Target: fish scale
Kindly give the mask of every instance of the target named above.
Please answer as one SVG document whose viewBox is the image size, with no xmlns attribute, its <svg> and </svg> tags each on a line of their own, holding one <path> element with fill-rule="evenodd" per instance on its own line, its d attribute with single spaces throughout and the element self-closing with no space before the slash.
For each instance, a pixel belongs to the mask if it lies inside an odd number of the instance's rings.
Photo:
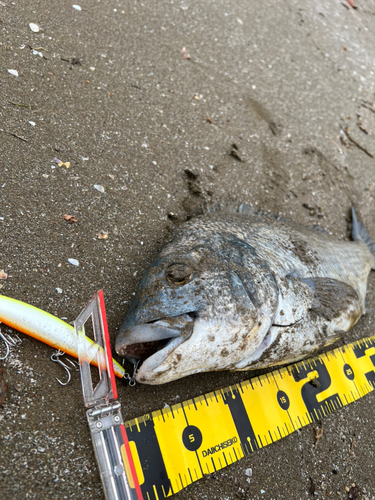
<svg viewBox="0 0 375 500">
<path fill-rule="evenodd" d="M 246 456 L 287 436 L 297 430 L 321 419 L 373 391 L 375 382 L 375 335 L 300 362 L 216 391 L 174 405 L 125 422 L 126 431 L 143 497 L 148 500 L 157 500 L 171 496 L 199 479 L 234 463 Z"/>
</svg>

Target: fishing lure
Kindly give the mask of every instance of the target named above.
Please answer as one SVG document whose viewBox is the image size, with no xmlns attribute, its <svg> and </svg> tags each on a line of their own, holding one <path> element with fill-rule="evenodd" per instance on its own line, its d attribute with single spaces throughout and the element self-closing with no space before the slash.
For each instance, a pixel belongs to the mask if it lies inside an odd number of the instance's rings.
<svg viewBox="0 0 375 500">
<path fill-rule="evenodd" d="M 77 338 L 73 327 L 56 317 L 44 311 L 26 303 L 1 295 L 0 296 L 0 322 L 49 345 L 55 349 L 63 351 L 67 354 L 72 356 L 78 359 L 77 344 Z M 89 337 L 85 336 L 86 350 L 90 356 L 90 363 L 97 366 L 105 367 L 105 355 L 102 347 L 92 341 Z M 117 377 L 123 378 L 125 374 L 125 369 L 113 359 L 114 372 Z"/>
</svg>

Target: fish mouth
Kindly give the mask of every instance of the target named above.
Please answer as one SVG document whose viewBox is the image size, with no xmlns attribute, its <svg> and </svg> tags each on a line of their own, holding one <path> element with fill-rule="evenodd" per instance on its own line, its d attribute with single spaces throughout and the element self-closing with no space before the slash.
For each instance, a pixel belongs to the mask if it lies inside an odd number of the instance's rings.
<svg viewBox="0 0 375 500">
<path fill-rule="evenodd" d="M 158 367 L 175 348 L 190 337 L 194 328 L 195 312 L 189 312 L 182 315 L 157 319 L 129 327 L 123 326 L 116 340 L 116 352 L 129 361 L 140 360 L 144 361 L 137 375 L 136 380 L 141 381 L 142 373 L 147 372 Z"/>
</svg>

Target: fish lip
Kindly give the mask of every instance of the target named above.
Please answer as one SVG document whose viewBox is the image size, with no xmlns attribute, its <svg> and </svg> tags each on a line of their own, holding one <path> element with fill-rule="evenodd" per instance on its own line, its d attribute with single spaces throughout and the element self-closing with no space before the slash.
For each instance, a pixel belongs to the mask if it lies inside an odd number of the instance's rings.
<svg viewBox="0 0 375 500">
<path fill-rule="evenodd" d="M 160 365 L 162 365 L 169 355 L 173 353 L 177 347 L 189 339 L 193 332 L 193 328 L 189 336 L 185 338 L 181 337 L 176 338 L 172 338 L 164 347 L 152 355 L 145 359 L 143 363 L 140 366 L 136 374 L 135 379 L 138 383 L 152 384 L 153 385 L 161 383 L 165 383 L 165 379 L 164 381 L 160 379 L 160 374 L 156 372 Z"/>
<path fill-rule="evenodd" d="M 155 368 L 163 361 L 168 354 L 167 352 L 173 342 L 178 345 L 187 340 L 193 333 L 196 314 L 194 310 L 179 315 L 164 317 L 148 321 L 141 324 L 131 326 L 127 329 L 122 329 L 116 340 L 116 344 L 115 349 L 117 353 L 126 359 L 134 359 L 134 354 L 126 354 L 126 351 L 129 346 L 133 346 L 139 344 L 140 346 L 157 341 L 162 342 L 167 341 L 164 345 L 155 352 L 144 359 L 144 363 L 147 359 L 148 364 L 153 364 Z M 158 329 L 158 326 L 164 322 L 167 324 L 172 322 L 176 318 L 177 325 L 170 329 Z M 160 362 L 154 365 L 155 355 L 161 358 Z M 156 329 L 156 337 L 153 332 L 152 329 Z M 182 326 L 178 325 L 179 319 Z M 147 338 L 145 340 L 141 338 L 143 336 Z M 152 357 L 154 359 L 149 362 Z"/>
</svg>

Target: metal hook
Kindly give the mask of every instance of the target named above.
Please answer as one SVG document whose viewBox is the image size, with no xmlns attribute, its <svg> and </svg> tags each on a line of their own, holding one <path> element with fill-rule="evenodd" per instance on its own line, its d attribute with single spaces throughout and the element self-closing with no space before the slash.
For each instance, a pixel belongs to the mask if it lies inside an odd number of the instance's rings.
<svg viewBox="0 0 375 500">
<path fill-rule="evenodd" d="M 138 359 L 134 364 L 133 373 L 132 377 L 129 383 L 130 386 L 134 386 L 136 383 L 135 377 L 138 370 L 139 366 L 141 363 L 141 359 Z"/>
<path fill-rule="evenodd" d="M 62 366 L 66 371 L 68 375 L 68 379 L 67 382 L 64 383 L 60 381 L 57 377 L 55 377 L 59 384 L 63 386 L 65 386 L 70 382 L 71 378 L 71 371 L 70 373 L 71 368 L 70 368 L 62 362 L 59 358 L 64 355 L 64 352 L 60 351 L 55 352 L 57 353 L 52 354 L 50 359 L 54 362 L 56 362 Z"/>
<path fill-rule="evenodd" d="M 17 336 L 19 335 L 15 335 L 16 339 L 8 334 L 6 334 L 2 335 L 2 337 L 7 344 L 11 347 L 13 347 L 18 346 L 22 344 L 22 340 Z"/>
<path fill-rule="evenodd" d="M 15 335 L 16 339 L 15 339 L 8 334 L 2 334 L 0 329 L 0 337 L 3 341 L 6 347 L 6 352 L 5 356 L 1 357 L 0 356 L 0 360 L 5 360 L 8 356 L 10 352 L 10 347 L 12 347 L 19 346 L 22 342 L 22 340 L 17 336 L 19 335 Z"/>
<path fill-rule="evenodd" d="M 136 383 L 135 377 L 139 366 L 141 362 L 141 359 L 126 358 L 133 364 L 133 372 L 132 376 L 129 374 L 125 372 L 124 376 L 123 377 L 124 379 L 129 381 L 129 386 L 133 387 L 134 385 L 135 387 Z M 123 359 L 122 366 L 124 366 L 124 363 L 125 359 Z"/>
<path fill-rule="evenodd" d="M 71 360 L 67 358 L 66 361 L 67 362 L 71 364 L 72 368 L 68 368 L 70 369 L 74 369 L 74 371 L 80 371 L 80 364 L 77 362 L 73 360 Z"/>
<path fill-rule="evenodd" d="M 10 350 L 9 343 L 5 336 L 0 332 L 0 338 L 3 340 L 6 347 L 6 352 L 5 356 L 1 357 L 0 356 L 0 360 L 4 360 L 8 357 Z"/>
<path fill-rule="evenodd" d="M 11 338 L 9 334 L 8 336 L 10 340 L 11 339 L 12 342 L 14 346 L 20 346 L 22 343 L 22 339 L 16 334 L 12 337 Z M 16 339 L 13 338 L 15 337 Z"/>
</svg>

